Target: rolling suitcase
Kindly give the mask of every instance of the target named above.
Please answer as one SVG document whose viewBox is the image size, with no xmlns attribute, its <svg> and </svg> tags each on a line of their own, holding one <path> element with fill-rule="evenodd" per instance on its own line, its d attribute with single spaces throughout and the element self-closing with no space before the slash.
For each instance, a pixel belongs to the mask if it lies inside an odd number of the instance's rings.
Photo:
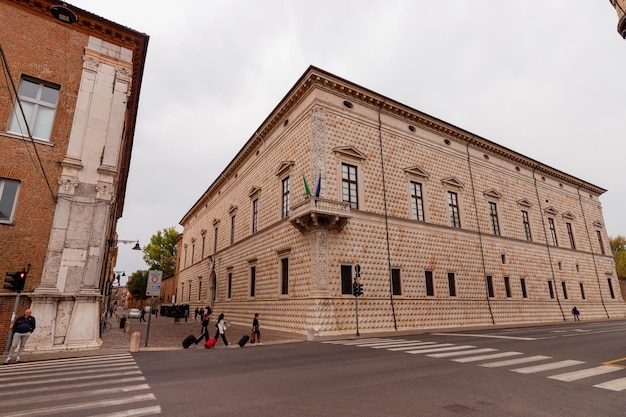
<svg viewBox="0 0 626 417">
<path fill-rule="evenodd" d="M 217 339 L 213 338 L 209 338 L 204 345 L 205 348 L 208 349 L 213 348 L 217 342 Z"/>
<path fill-rule="evenodd" d="M 193 343 L 194 345 L 196 341 L 196 337 L 193 335 L 189 335 L 183 340 L 182 345 L 184 349 L 185 349 L 189 348 Z"/>
<path fill-rule="evenodd" d="M 244 347 L 249 340 L 251 336 L 245 335 L 243 336 L 242 336 L 238 343 L 238 344 L 240 347 Z"/>
</svg>

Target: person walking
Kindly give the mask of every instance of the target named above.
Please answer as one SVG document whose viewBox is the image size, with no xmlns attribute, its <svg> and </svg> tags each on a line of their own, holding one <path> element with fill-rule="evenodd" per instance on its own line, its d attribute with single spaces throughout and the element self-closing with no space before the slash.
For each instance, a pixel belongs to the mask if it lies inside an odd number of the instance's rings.
<svg viewBox="0 0 626 417">
<path fill-rule="evenodd" d="M 186 309 L 185 307 L 183 313 L 185 321 L 186 322 L 188 322 L 189 308 L 190 307 L 186 307 Z"/>
<path fill-rule="evenodd" d="M 251 334 L 250 337 L 250 341 L 251 345 L 254 345 L 256 341 L 256 345 L 262 345 L 261 340 L 261 335 L 259 327 L 259 313 L 255 313 L 253 321 Z"/>
<path fill-rule="evenodd" d="M 580 314 L 579 310 L 575 307 L 574 306 L 572 310 L 571 311 L 572 315 L 573 314 L 575 322 L 576 321 L 580 321 L 580 320 L 579 316 Z"/>
<path fill-rule="evenodd" d="M 227 328 L 223 313 L 221 313 L 218 318 L 218 320 L 216 324 L 217 330 L 214 338 L 217 339 L 219 335 L 220 336 L 225 345 L 228 346 L 229 344 L 225 336 L 225 332 Z"/>
<path fill-rule="evenodd" d="M 140 319 L 139 321 L 141 324 L 142 320 L 144 322 L 146 322 L 145 317 L 145 309 L 144 307 L 141 311 Z"/>
<path fill-rule="evenodd" d="M 198 307 L 197 306 L 194 312 L 194 321 L 197 320 L 198 316 L 200 312 Z"/>
<path fill-rule="evenodd" d="M 27 341 L 36 327 L 36 322 L 35 317 L 31 315 L 31 311 L 29 307 L 20 318 L 18 316 L 13 325 L 13 340 L 7 357 L 3 364 L 5 365 L 9 364 L 12 356 L 19 345 L 19 349 L 16 356 L 16 363 L 21 363 L 21 356 L 24 350 Z"/>
</svg>

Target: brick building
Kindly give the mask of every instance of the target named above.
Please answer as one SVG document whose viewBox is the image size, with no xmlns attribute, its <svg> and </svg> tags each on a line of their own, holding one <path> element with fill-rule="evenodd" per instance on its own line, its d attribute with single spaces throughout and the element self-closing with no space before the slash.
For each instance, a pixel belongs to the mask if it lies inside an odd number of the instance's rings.
<svg viewBox="0 0 626 417">
<path fill-rule="evenodd" d="M 26 348 L 52 351 L 99 347 L 101 343 L 98 332 L 105 281 L 112 281 L 117 247 L 116 224 L 122 213 L 148 36 L 62 2 L 52 1 L 0 0 L 0 36 L 2 77 L 0 83 L 0 266 L 0 272 L 20 270 L 31 265 L 19 308 L 20 312 L 30 304 L 38 325 Z M 0 329 L 8 329 L 16 294 L 0 288 Z M 0 333 L 0 343 L 5 344 L 7 331 Z"/>
<path fill-rule="evenodd" d="M 388 330 L 571 320 L 573 305 L 588 319 L 624 318 L 625 312 L 598 197 L 606 190 L 319 69 L 310 67 L 179 223 L 185 228 L 179 246 L 177 301 L 196 306 L 208 304 L 234 322 L 248 323 L 255 312 L 260 312 L 264 326 L 314 336 L 355 333 L 355 298 L 352 291 L 357 263 L 364 294 L 358 298 L 359 325 L 361 333 Z"/>
</svg>

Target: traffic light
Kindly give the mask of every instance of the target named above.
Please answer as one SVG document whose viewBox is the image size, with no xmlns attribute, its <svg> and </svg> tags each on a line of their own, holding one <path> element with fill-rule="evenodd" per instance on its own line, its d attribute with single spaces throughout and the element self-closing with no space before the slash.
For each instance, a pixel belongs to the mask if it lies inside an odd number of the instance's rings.
<svg viewBox="0 0 626 417">
<path fill-rule="evenodd" d="M 5 278 L 5 281 L 4 288 L 9 290 L 12 291 L 19 291 L 17 290 L 18 284 L 18 280 L 20 273 L 21 272 L 7 272 L 6 275 L 10 278 Z"/>
<path fill-rule="evenodd" d="M 353 295 L 356 297 L 363 295 L 363 284 L 359 282 L 355 281 L 353 283 Z"/>
<path fill-rule="evenodd" d="M 9 278 L 5 278 L 4 288 L 10 290 L 10 291 L 21 292 L 24 288 L 27 274 L 25 270 L 14 272 L 7 272 L 5 276 L 9 276 Z"/>
<path fill-rule="evenodd" d="M 20 292 L 24 289 L 25 285 L 26 277 L 27 274 L 25 270 L 21 270 L 18 274 L 16 285 L 16 292 Z"/>
</svg>

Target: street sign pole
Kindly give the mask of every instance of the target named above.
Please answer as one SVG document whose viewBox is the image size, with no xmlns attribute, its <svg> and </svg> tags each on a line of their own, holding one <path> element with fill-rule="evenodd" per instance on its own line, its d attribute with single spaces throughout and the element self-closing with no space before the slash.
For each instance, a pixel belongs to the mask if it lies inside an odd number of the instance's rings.
<svg viewBox="0 0 626 417">
<path fill-rule="evenodd" d="M 148 341 L 149 337 L 151 320 L 153 308 L 153 298 L 155 297 L 151 297 L 150 300 L 150 308 L 148 321 L 147 326 L 146 338 L 145 343 L 145 347 L 148 347 Z"/>
<path fill-rule="evenodd" d="M 145 346 L 146 347 L 148 346 L 148 342 L 150 327 L 153 305 L 153 296 L 160 296 L 160 290 L 162 279 L 162 271 L 158 270 L 148 270 L 148 276 L 146 288 L 146 295 L 151 297 L 150 300 L 150 309 L 147 327 Z"/>
</svg>

